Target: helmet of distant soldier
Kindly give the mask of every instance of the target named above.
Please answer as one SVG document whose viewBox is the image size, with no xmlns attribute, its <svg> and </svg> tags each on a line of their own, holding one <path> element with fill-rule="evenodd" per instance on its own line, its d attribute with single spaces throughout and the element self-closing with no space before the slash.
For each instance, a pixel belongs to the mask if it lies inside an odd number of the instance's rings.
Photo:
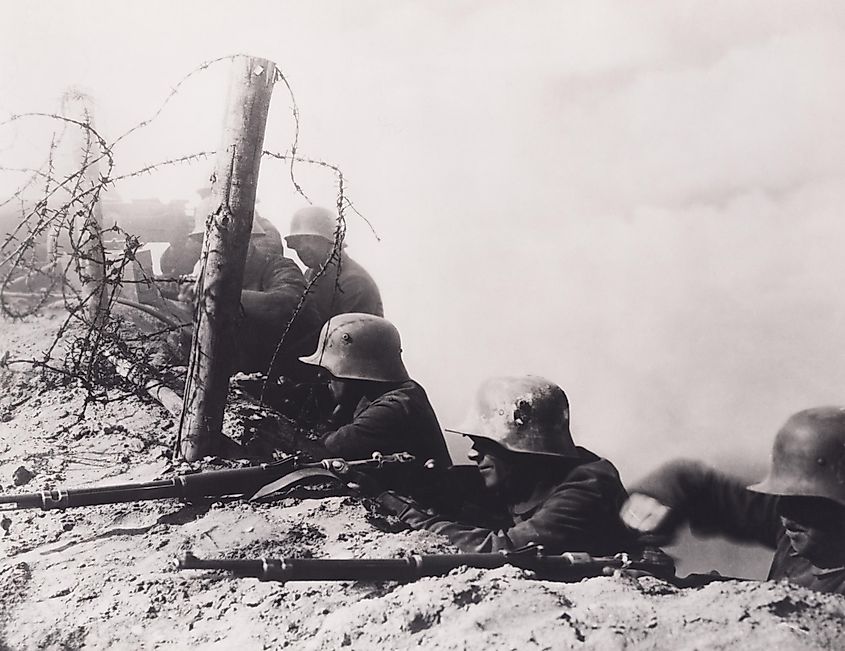
<svg viewBox="0 0 845 651">
<path fill-rule="evenodd" d="M 206 230 L 208 218 L 216 208 L 210 195 L 205 195 L 197 207 L 194 214 L 195 223 L 194 226 L 188 237 L 200 239 L 204 237 Z M 252 229 L 250 235 L 251 238 L 265 236 L 266 232 L 257 219 L 253 217 L 252 224 Z"/>
<path fill-rule="evenodd" d="M 768 476 L 761 482 L 748 487 L 751 491 L 782 496 L 810 496 L 827 498 L 845 506 L 845 407 L 818 407 L 799 412 L 790 417 L 775 437 Z"/>
<path fill-rule="evenodd" d="M 408 380 L 409 376 L 401 358 L 401 344 L 399 332 L 394 325 L 384 318 L 364 313 L 346 313 L 332 317 L 322 328 L 317 349 L 312 355 L 300 358 L 302 362 L 323 367 L 336 378 L 385 382 L 399 382 Z"/>
<path fill-rule="evenodd" d="M 569 401 L 562 388 L 556 384 L 540 376 L 528 375 L 516 377 L 494 377 L 483 382 L 479 388 L 464 424 L 460 428 L 446 430 L 467 436 L 488 439 L 513 452 L 566 457 L 577 457 L 576 447 L 571 437 L 569 426 Z"/>
<path fill-rule="evenodd" d="M 306 236 L 319 236 L 331 242 L 335 242 L 335 234 L 338 222 L 336 213 L 329 209 L 317 206 L 306 206 L 296 211 L 292 216 L 289 233 L 285 238 L 289 243 L 291 238 Z"/>
</svg>

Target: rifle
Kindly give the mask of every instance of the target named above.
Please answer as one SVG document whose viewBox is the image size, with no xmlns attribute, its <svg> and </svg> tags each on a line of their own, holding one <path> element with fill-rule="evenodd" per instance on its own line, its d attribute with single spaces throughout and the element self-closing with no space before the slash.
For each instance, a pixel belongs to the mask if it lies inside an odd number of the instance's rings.
<svg viewBox="0 0 845 651">
<path fill-rule="evenodd" d="M 239 577 L 256 578 L 263 581 L 411 581 L 425 577 L 442 576 L 461 566 L 490 569 L 511 565 L 535 572 L 538 579 L 569 582 L 606 574 L 607 569 L 632 570 L 644 572 L 669 581 L 675 579 L 675 566 L 671 557 L 658 549 L 647 549 L 635 557 L 622 553 L 614 556 L 596 557 L 580 552 L 569 552 L 558 555 L 544 555 L 542 546 L 532 544 L 516 550 L 491 553 L 475 553 L 420 555 L 390 559 L 330 559 L 296 558 L 236 560 L 198 558 L 189 552 L 176 560 L 176 569 L 219 570 L 230 572 Z"/>
<path fill-rule="evenodd" d="M 387 464 L 408 463 L 414 461 L 413 455 L 404 452 L 388 455 L 374 454 L 372 459 L 348 461 L 341 459 L 329 459 L 316 463 L 302 463 L 296 455 L 275 462 L 240 468 L 180 474 L 172 478 L 142 483 L 131 483 L 81 488 L 61 488 L 44 490 L 40 492 L 14 495 L 0 495 L 0 511 L 39 508 L 43 510 L 64 509 L 76 507 L 172 498 L 198 499 L 236 496 L 249 497 L 253 500 L 268 499 L 305 478 L 316 477 L 338 479 L 337 474 L 330 469 L 345 466 L 358 468 L 379 467 Z"/>
</svg>

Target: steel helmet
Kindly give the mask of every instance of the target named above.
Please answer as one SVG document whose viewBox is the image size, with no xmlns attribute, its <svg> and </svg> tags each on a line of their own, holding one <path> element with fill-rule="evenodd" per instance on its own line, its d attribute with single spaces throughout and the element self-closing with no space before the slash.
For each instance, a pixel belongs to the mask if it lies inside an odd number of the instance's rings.
<svg viewBox="0 0 845 651">
<path fill-rule="evenodd" d="M 479 388 L 465 423 L 461 428 L 446 430 L 467 436 L 484 438 L 494 441 L 510 451 L 566 457 L 578 456 L 569 429 L 569 405 L 567 397 L 561 387 L 542 377 L 529 375 L 520 377 L 496 377 L 486 380 Z"/>
<path fill-rule="evenodd" d="M 188 236 L 192 238 L 203 239 L 206 229 L 206 225 L 209 215 L 216 209 L 210 196 L 205 196 L 196 209 L 194 215 L 195 222 L 194 227 Z M 266 232 L 254 214 L 252 222 L 252 229 L 249 237 L 265 236 Z"/>
<path fill-rule="evenodd" d="M 407 381 L 409 377 L 401 358 L 401 344 L 399 332 L 392 323 L 382 317 L 361 313 L 344 313 L 331 318 L 322 328 L 317 349 L 312 355 L 299 358 L 302 362 L 323 367 L 337 378 L 393 382 Z"/>
<path fill-rule="evenodd" d="M 762 482 L 748 487 L 751 491 L 782 496 L 811 496 L 827 498 L 845 506 L 845 407 L 819 407 L 802 411 L 791 416 L 775 437 L 770 470 L 767 477 Z"/>
<path fill-rule="evenodd" d="M 290 231 L 285 239 L 298 236 L 309 235 L 319 236 L 331 242 L 335 242 L 335 233 L 337 226 L 337 218 L 336 213 L 329 209 L 317 206 L 307 206 L 296 211 L 291 220 Z"/>
</svg>

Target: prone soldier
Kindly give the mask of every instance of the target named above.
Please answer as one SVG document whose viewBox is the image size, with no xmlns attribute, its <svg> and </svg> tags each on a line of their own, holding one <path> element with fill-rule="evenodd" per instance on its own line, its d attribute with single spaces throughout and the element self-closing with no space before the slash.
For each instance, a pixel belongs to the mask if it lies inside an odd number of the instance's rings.
<svg viewBox="0 0 845 651">
<path fill-rule="evenodd" d="M 498 513 L 475 513 L 473 519 L 465 519 L 439 509 L 425 506 L 392 491 L 381 493 L 376 500 L 413 528 L 429 530 L 447 536 L 461 551 L 480 553 L 516 549 L 530 544 L 541 545 L 546 554 L 559 554 L 565 551 L 580 551 L 596 554 L 615 553 L 627 549 L 632 539 L 619 518 L 618 511 L 627 496 L 617 471 L 610 461 L 574 444 L 570 433 L 568 398 L 559 386 L 540 376 L 490 378 L 480 386 L 465 426 L 455 431 L 473 441 L 468 457 L 476 464 L 482 495 L 498 508 Z M 459 501 L 462 496 L 453 494 L 453 500 Z"/>
<path fill-rule="evenodd" d="M 437 467 L 446 468 L 450 460 L 446 444 L 434 411 L 422 386 L 410 378 L 402 360 L 400 335 L 395 326 L 383 317 L 360 313 L 348 313 L 332 317 L 322 328 L 316 351 L 310 356 L 300 358 L 303 363 L 320 367 L 330 374 L 330 390 L 339 407 L 334 416 L 344 424 L 321 437 L 321 442 L 331 456 L 351 458 L 366 458 L 377 452 L 385 454 L 408 452 L 421 462 L 432 460 Z M 388 485 L 414 488 L 414 483 L 425 480 L 404 468 L 401 473 L 385 478 Z M 345 413 L 351 404 L 351 416 Z"/>
<path fill-rule="evenodd" d="M 756 542 L 775 550 L 768 580 L 786 580 L 816 591 L 845 594 L 845 407 L 820 407 L 801 411 L 790 417 L 775 437 L 769 474 L 762 482 L 746 487 L 739 481 L 697 462 L 681 460 L 668 463 L 639 482 L 620 513 L 628 526 L 655 539 L 671 540 L 682 521 L 687 520 L 695 533 L 720 533 L 736 541 Z"/>
</svg>

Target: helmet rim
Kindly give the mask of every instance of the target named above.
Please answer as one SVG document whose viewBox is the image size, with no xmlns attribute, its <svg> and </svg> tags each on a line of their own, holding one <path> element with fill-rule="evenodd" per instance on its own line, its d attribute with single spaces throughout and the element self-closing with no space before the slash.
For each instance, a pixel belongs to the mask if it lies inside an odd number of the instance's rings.
<svg viewBox="0 0 845 651">
<path fill-rule="evenodd" d="M 447 430 L 466 436 L 482 438 L 492 441 L 513 452 L 570 458 L 579 456 L 569 430 L 569 404 L 565 393 L 560 386 L 542 377 L 529 375 L 516 377 L 489 377 L 479 388 L 463 424 Z"/>
<path fill-rule="evenodd" d="M 331 318 L 322 326 L 315 352 L 299 358 L 303 363 L 322 367 L 338 379 L 363 380 L 385 382 L 402 382 L 410 379 L 401 357 L 401 341 L 398 331 L 392 323 L 382 317 L 363 313 L 345 313 Z"/>
</svg>

